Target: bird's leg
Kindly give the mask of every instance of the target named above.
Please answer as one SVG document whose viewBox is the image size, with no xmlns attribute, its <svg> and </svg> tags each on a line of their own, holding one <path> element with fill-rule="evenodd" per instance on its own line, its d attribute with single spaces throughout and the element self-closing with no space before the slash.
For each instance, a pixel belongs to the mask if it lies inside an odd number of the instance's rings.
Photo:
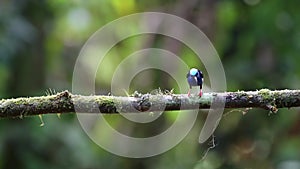
<svg viewBox="0 0 300 169">
<path fill-rule="evenodd" d="M 188 91 L 188 97 L 190 97 L 192 95 L 190 94 L 191 86 Z"/>
<path fill-rule="evenodd" d="M 199 97 L 202 97 L 203 94 L 202 87 L 201 85 L 200 88 Z"/>
</svg>

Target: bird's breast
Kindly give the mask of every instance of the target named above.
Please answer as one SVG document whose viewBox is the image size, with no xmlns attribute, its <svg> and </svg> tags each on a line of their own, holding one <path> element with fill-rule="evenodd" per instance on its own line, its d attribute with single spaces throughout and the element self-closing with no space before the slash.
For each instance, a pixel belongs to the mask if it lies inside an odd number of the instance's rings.
<svg viewBox="0 0 300 169">
<path fill-rule="evenodd" d="M 192 86 L 198 86 L 198 81 L 196 77 L 194 76 L 189 76 L 187 80 L 188 80 L 188 83 Z"/>
</svg>

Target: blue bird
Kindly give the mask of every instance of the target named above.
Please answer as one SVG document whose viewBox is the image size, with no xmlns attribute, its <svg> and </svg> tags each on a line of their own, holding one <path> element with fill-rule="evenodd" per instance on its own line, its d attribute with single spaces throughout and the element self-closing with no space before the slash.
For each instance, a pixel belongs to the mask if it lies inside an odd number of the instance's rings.
<svg viewBox="0 0 300 169">
<path fill-rule="evenodd" d="M 203 94 L 202 89 L 202 85 L 204 81 L 203 77 L 203 73 L 199 70 L 195 68 L 191 68 L 193 69 L 190 69 L 187 75 L 186 75 L 189 86 L 188 96 L 190 96 L 190 91 L 192 88 L 192 86 L 200 86 L 200 90 L 199 94 L 200 98 Z"/>
</svg>

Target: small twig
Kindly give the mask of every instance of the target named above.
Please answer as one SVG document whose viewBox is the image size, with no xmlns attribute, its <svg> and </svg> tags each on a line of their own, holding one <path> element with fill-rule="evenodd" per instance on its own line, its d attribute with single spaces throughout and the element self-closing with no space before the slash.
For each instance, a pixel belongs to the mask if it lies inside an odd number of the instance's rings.
<svg viewBox="0 0 300 169">
<path fill-rule="evenodd" d="M 213 136 L 212 134 L 210 142 L 208 144 L 209 146 L 204 153 L 204 154 L 201 159 L 200 161 L 202 161 L 206 159 L 208 152 L 212 149 L 216 147 L 215 138 L 214 134 Z"/>
</svg>

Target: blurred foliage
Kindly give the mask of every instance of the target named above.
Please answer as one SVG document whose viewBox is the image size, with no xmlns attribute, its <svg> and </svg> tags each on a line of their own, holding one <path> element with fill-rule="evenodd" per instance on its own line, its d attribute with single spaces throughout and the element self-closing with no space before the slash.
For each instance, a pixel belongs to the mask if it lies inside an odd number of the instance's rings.
<svg viewBox="0 0 300 169">
<path fill-rule="evenodd" d="M 300 56 L 300 16 L 298 8 L 300 1 L 285 1 L 275 0 L 271 1 L 253 0 L 234 1 L 230 0 L 203 0 L 148 1 L 94 0 L 89 1 L 75 0 L 71 1 L 61 0 L 43 1 L 23 0 L 2 0 L 0 4 L 0 94 L 2 98 L 25 96 L 42 95 L 50 88 L 58 91 L 67 89 L 71 91 L 73 67 L 80 50 L 89 37 L 102 26 L 122 16 L 145 11 L 159 11 L 177 15 L 190 21 L 202 30 L 214 44 L 221 59 L 226 73 L 228 91 L 243 90 L 254 90 L 262 88 L 277 89 L 299 89 L 300 81 Z M 226 110 L 225 115 L 215 133 L 216 146 L 204 156 L 206 150 L 210 147 L 210 143 L 199 144 L 197 140 L 205 118 L 205 111 L 200 111 L 195 126 L 182 142 L 166 153 L 153 157 L 142 159 L 123 158 L 106 152 L 90 140 L 80 127 L 75 115 L 62 115 L 61 120 L 54 115 L 43 115 L 45 126 L 39 128 L 39 117 L 27 117 L 23 119 L 2 119 L 0 125 L 0 168 L 79 168 L 83 169 L 96 168 L 174 168 L 214 169 L 219 168 L 257 168 L 295 169 L 300 168 L 300 120 L 299 109 L 294 108 L 288 110 L 282 109 L 275 115 L 262 110 L 251 110 L 241 113 L 245 110 Z M 203 64 L 188 47 L 173 39 L 159 35 L 142 35 L 126 39 L 112 48 L 100 66 L 104 71 L 97 71 L 96 84 L 98 94 L 108 94 L 110 90 L 110 83 L 114 72 L 120 62 L 135 51 L 151 47 L 166 49 L 176 54 L 191 67 L 198 67 L 204 71 L 206 84 L 209 88 L 209 78 Z M 154 122 L 146 125 L 130 123 L 120 116 L 116 115 L 106 117 L 108 121 L 122 132 L 142 137 L 159 133 L 168 128 L 176 118 L 178 113 L 166 112 Z M 137 74 L 130 85 L 130 93 L 136 90 L 149 93 L 158 88 L 170 90 L 174 88 L 175 93 L 179 92 L 176 81 L 169 75 L 159 70 L 145 70 Z M 123 25 L 134 31 L 136 25 Z M 151 62 L 160 62 L 150 59 Z"/>
</svg>

